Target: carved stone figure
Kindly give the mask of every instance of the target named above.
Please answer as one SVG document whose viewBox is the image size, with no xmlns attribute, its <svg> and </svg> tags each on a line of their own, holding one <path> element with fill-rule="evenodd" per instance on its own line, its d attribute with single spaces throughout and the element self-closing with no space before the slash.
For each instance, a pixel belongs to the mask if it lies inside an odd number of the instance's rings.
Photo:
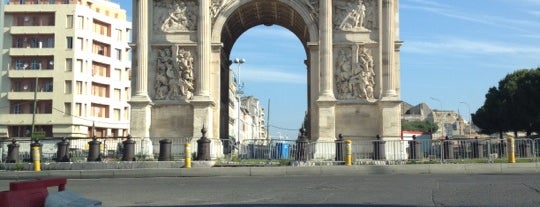
<svg viewBox="0 0 540 207">
<path fill-rule="evenodd" d="M 340 99 L 363 99 L 369 101 L 375 101 L 374 94 L 375 76 L 373 59 L 369 49 L 356 45 L 351 48 L 342 48 L 338 51 L 335 63 L 336 65 L 336 87 L 337 91 L 336 96 Z"/>
<path fill-rule="evenodd" d="M 217 17 L 221 11 L 221 10 L 227 6 L 234 1 L 232 0 L 212 0 L 211 5 L 211 9 L 210 9 L 212 20 L 213 23 Z"/>
<path fill-rule="evenodd" d="M 155 1 L 154 12 L 154 30 L 159 30 L 168 33 L 188 31 L 192 31 L 196 30 L 197 26 L 197 18 L 198 6 L 195 1 L 191 0 L 165 0 L 161 1 Z"/>
<path fill-rule="evenodd" d="M 157 50 L 156 67 L 156 73 L 154 86 L 155 94 L 154 99 L 159 100 L 173 100 L 181 98 L 188 100 L 192 98 L 194 90 L 193 75 L 193 67 L 194 61 L 190 51 L 182 49 L 178 49 L 175 56 L 172 55 L 172 48 L 163 48 Z"/>
<path fill-rule="evenodd" d="M 307 6 L 310 12 L 311 17 L 316 21 L 318 21 L 319 7 L 319 0 L 303 0 L 303 4 Z"/>
<path fill-rule="evenodd" d="M 376 27 L 376 9 L 377 5 L 376 1 L 372 0 L 348 0 L 344 1 L 334 1 L 334 18 L 333 22 L 335 30 L 350 31 L 367 31 Z"/>
</svg>

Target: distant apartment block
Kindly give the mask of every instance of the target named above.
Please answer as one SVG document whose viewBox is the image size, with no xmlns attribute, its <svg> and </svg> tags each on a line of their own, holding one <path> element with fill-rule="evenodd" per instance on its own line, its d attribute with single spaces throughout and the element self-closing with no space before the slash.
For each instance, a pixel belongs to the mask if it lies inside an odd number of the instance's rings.
<svg viewBox="0 0 540 207">
<path fill-rule="evenodd" d="M 100 137 L 127 135 L 129 129 L 130 111 L 129 99 L 131 95 L 131 66 L 129 41 L 131 25 L 127 20 L 126 12 L 118 4 L 103 0 L 10 0 L 4 7 L 2 38 L 3 45 L 1 62 L 0 79 L 0 137 L 30 137 L 34 131 L 49 137 L 86 137 L 94 135 Z"/>
</svg>

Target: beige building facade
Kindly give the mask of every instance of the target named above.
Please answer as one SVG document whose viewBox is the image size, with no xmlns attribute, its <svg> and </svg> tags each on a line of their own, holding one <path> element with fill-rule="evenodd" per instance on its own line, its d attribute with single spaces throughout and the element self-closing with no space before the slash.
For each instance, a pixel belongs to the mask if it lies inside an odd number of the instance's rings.
<svg viewBox="0 0 540 207">
<path fill-rule="evenodd" d="M 133 5 L 134 19 L 134 92 L 131 102 L 131 131 L 134 136 L 144 137 L 153 136 L 171 136 L 200 137 L 200 131 L 203 126 L 208 130 L 207 137 L 217 138 L 229 131 L 224 115 L 230 114 L 229 100 L 234 98 L 229 95 L 231 49 L 241 34 L 254 26 L 275 24 L 287 28 L 299 38 L 306 52 L 308 91 L 306 95 L 308 104 L 309 135 L 312 141 L 334 141 L 338 134 L 351 135 L 360 139 L 373 139 L 377 134 L 386 139 L 399 139 L 401 130 L 400 68 L 399 50 L 402 43 L 399 39 L 399 0 L 197 0 L 179 0 L 159 1 L 136 0 Z"/>
<path fill-rule="evenodd" d="M 124 136 L 129 133 L 130 107 L 128 101 L 131 97 L 131 87 L 130 80 L 131 66 L 129 40 L 131 23 L 127 21 L 126 12 L 118 4 L 105 0 L 10 0 L 5 7 L 5 11 L 2 30 L 3 44 L 0 95 L 0 132 L 10 137 L 30 137 L 33 132 L 39 132 L 48 137 L 87 137 L 93 135 L 100 137 L 111 136 Z"/>
</svg>

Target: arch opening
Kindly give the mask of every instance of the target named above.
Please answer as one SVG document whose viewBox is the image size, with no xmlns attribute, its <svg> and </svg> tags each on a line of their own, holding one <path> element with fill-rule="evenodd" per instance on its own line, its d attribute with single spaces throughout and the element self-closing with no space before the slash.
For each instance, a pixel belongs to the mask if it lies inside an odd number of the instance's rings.
<svg viewBox="0 0 540 207">
<path fill-rule="evenodd" d="M 239 57 L 231 56 L 233 53 L 233 48 L 238 42 L 242 35 L 256 29 L 263 27 L 273 28 L 276 25 L 289 31 L 294 34 L 303 49 L 303 59 L 296 61 L 304 64 L 299 70 L 307 70 L 303 75 L 303 82 L 308 84 L 304 89 L 301 98 L 306 107 L 301 111 L 303 117 L 306 111 L 305 120 L 300 120 L 298 124 L 290 127 L 293 128 L 299 128 L 303 123 L 308 128 L 310 110 L 310 94 L 309 67 L 310 55 L 308 45 L 311 36 L 307 24 L 300 13 L 287 3 L 276 0 L 267 0 L 263 1 L 251 1 L 236 8 L 227 18 L 222 28 L 220 38 L 223 45 L 220 56 L 221 67 L 220 76 L 220 137 L 230 137 L 232 131 L 238 131 L 229 127 L 231 127 L 229 118 L 231 113 L 230 102 L 239 97 L 231 97 L 230 88 L 231 84 L 234 84 L 234 75 L 237 66 L 232 64 L 232 60 Z M 270 57 L 266 61 L 273 61 Z M 296 137 L 289 137 L 289 139 L 296 139 Z M 288 133 L 293 135 L 297 132 Z M 261 103 L 262 106 L 267 103 Z M 268 101 L 263 99 L 261 101 Z"/>
</svg>

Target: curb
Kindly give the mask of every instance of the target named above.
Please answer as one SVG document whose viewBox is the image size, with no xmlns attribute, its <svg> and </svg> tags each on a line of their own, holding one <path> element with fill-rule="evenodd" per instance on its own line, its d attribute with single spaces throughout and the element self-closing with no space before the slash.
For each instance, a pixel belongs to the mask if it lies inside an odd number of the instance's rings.
<svg viewBox="0 0 540 207">
<path fill-rule="evenodd" d="M 416 165 L 401 165 L 379 166 L 367 165 L 345 166 L 321 166 L 299 167 L 224 167 L 192 168 L 188 169 L 184 168 L 149 168 L 127 169 L 80 170 L 46 170 L 38 172 L 28 171 L 0 171 L 0 180 L 12 180 L 35 179 L 50 177 L 66 177 L 70 179 L 88 179 L 111 178 L 137 178 L 160 177 L 205 177 L 228 176 L 314 176 L 335 175 L 352 176 L 382 174 L 535 174 L 540 172 L 536 163 L 497 163 L 495 164 L 438 164 Z"/>
</svg>

